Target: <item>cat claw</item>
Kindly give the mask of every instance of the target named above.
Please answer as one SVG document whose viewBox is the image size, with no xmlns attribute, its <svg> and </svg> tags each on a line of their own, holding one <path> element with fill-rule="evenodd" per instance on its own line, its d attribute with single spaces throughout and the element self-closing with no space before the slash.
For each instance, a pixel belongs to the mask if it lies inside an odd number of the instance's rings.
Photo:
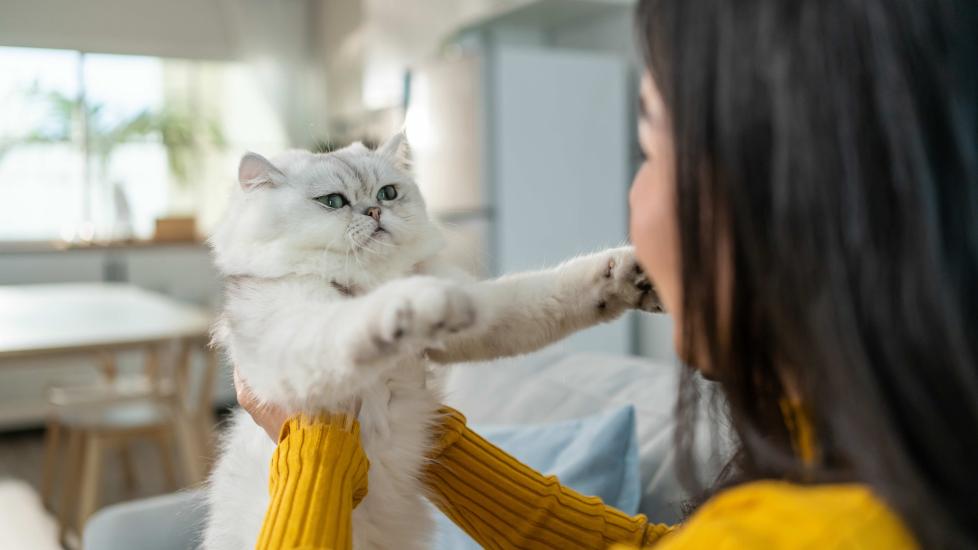
<svg viewBox="0 0 978 550">
<path fill-rule="evenodd" d="M 601 263 L 603 267 L 598 283 L 601 290 L 597 306 L 600 315 L 614 314 L 626 308 L 638 309 L 651 312 L 662 311 L 662 307 L 654 286 L 634 256 L 634 251 L 632 247 L 624 247 L 611 251 L 611 257 Z"/>
</svg>

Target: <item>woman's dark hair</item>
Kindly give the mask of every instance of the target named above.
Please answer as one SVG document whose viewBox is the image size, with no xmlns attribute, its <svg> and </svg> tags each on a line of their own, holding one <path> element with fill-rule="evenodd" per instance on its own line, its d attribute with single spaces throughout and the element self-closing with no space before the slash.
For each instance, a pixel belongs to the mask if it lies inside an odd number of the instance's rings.
<svg viewBox="0 0 978 550">
<path fill-rule="evenodd" d="M 978 542 L 978 77 L 978 5 L 974 0 L 642 0 L 636 17 L 646 62 L 669 111 L 677 157 L 677 208 L 682 260 L 684 357 L 705 357 L 719 385 L 740 447 L 727 484 L 762 478 L 784 478 L 804 483 L 863 482 L 902 516 L 924 548 L 971 548 Z M 786 383 L 790 383 L 812 422 L 818 449 L 814 465 L 800 464 L 782 414 Z M 679 391 L 677 443 L 691 463 L 697 383 L 688 375 Z"/>
</svg>

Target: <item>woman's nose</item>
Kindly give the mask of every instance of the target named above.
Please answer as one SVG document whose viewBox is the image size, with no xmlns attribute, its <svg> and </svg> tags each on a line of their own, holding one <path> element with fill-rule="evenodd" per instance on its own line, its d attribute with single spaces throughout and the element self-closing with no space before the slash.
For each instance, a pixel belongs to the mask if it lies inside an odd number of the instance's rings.
<svg viewBox="0 0 978 550">
<path fill-rule="evenodd" d="M 364 214 L 369 216 L 379 222 L 381 211 L 379 207 L 368 207 L 364 212 Z"/>
</svg>

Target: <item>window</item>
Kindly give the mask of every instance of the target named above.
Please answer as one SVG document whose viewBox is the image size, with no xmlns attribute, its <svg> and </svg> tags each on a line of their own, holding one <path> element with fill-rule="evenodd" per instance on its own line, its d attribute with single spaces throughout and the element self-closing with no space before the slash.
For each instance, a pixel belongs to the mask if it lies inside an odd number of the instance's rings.
<svg viewBox="0 0 978 550">
<path fill-rule="evenodd" d="M 221 211 L 228 186 L 233 182 L 236 157 L 245 149 L 275 152 L 288 143 L 277 114 L 255 85 L 250 68 L 240 63 L 200 61 L 27 48 L 0 48 L 0 142 L 0 240 L 32 240 L 101 241 L 151 237 L 156 217 L 167 215 L 194 215 L 205 230 Z"/>
</svg>

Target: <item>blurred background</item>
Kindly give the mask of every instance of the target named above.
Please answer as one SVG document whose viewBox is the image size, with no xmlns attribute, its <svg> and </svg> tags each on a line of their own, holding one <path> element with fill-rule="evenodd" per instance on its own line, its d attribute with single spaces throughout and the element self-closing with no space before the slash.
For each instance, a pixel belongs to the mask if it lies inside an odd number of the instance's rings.
<svg viewBox="0 0 978 550">
<path fill-rule="evenodd" d="M 627 237 L 627 189 L 641 156 L 633 133 L 639 65 L 634 51 L 630 0 L 13 0 L 1 0 L 0 17 L 0 478 L 16 478 L 21 484 L 0 481 L 0 516 L 43 531 L 59 530 L 63 544 L 74 545 L 88 515 L 110 503 L 169 491 L 200 481 L 212 457 L 213 423 L 234 400 L 226 366 L 206 350 L 206 330 L 222 296 L 204 239 L 221 214 L 241 155 L 249 149 L 268 155 L 292 147 L 327 151 L 356 140 L 375 143 L 406 126 L 418 180 L 433 214 L 450 230 L 452 257 L 482 277 L 550 265 L 572 256 L 623 242 Z M 642 356 L 672 362 L 671 326 L 665 316 L 634 316 L 585 332 L 560 345 L 563 350 Z M 46 519 L 17 519 L 32 498 L 41 498 L 52 515 Z M 0 524 L 0 548 L 40 548 L 7 544 Z"/>
</svg>

